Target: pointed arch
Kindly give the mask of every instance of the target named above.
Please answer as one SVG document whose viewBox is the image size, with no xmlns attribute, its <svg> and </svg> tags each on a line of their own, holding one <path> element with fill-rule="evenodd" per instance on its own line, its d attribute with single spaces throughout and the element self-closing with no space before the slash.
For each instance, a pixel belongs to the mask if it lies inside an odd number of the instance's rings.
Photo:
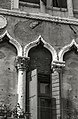
<svg viewBox="0 0 78 119">
<path fill-rule="evenodd" d="M 9 43 L 10 43 L 15 46 L 15 47 L 17 50 L 17 54 L 18 56 L 22 56 L 22 48 L 19 42 L 18 42 L 13 38 L 9 35 L 9 34 L 7 30 L 1 35 L 0 34 L 0 39 L 4 38 L 6 35 L 9 39 Z"/>
<path fill-rule="evenodd" d="M 24 56 L 27 57 L 28 57 L 28 53 L 30 49 L 36 46 L 41 42 L 43 43 L 43 47 L 44 47 L 49 50 L 52 55 L 53 61 L 55 61 L 53 60 L 57 61 L 57 52 L 56 51 L 49 43 L 45 42 L 41 35 L 39 35 L 38 39 L 34 41 L 29 43 L 29 44 L 24 47 Z"/>
<path fill-rule="evenodd" d="M 63 61 L 63 57 L 65 53 L 69 51 L 72 46 L 74 45 L 77 49 L 78 51 L 78 45 L 74 39 L 73 39 L 71 43 L 63 47 L 60 51 L 58 55 L 59 59 L 59 61 L 63 62 L 61 61 Z"/>
</svg>

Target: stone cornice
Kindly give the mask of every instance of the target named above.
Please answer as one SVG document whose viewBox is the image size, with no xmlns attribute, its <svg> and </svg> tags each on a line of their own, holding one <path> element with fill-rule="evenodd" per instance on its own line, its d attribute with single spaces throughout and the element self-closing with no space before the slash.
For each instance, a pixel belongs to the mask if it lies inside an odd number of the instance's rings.
<svg viewBox="0 0 78 119">
<path fill-rule="evenodd" d="M 29 13 L 18 10 L 14 10 L 2 9 L 0 7 L 0 14 L 3 15 L 7 15 L 16 17 L 27 18 L 35 19 L 40 20 L 52 22 L 54 22 L 66 24 L 71 24 L 78 25 L 78 19 L 74 18 L 64 18 L 60 17 L 52 16 L 48 14 L 38 13 Z"/>
</svg>

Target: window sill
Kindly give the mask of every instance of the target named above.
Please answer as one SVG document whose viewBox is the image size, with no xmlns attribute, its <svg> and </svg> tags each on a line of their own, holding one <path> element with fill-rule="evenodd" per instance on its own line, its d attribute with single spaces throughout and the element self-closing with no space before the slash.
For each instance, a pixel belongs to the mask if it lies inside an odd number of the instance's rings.
<svg viewBox="0 0 78 119">
<path fill-rule="evenodd" d="M 78 13 L 78 9 L 74 9 L 73 11 L 74 13 Z"/>
<path fill-rule="evenodd" d="M 40 7 L 39 4 L 30 3 L 26 2 L 19 2 L 19 5 L 22 6 L 31 7 L 35 8 L 39 8 Z"/>
<path fill-rule="evenodd" d="M 61 8 L 53 7 L 53 10 L 65 12 L 67 12 L 67 9 L 65 8 Z"/>
<path fill-rule="evenodd" d="M 39 93 L 38 96 L 40 97 L 44 97 L 51 98 L 51 94 L 43 94 Z"/>
<path fill-rule="evenodd" d="M 46 8 L 49 10 L 59 11 L 63 12 L 67 12 L 67 8 L 63 8 L 54 7 L 50 8 Z"/>
</svg>

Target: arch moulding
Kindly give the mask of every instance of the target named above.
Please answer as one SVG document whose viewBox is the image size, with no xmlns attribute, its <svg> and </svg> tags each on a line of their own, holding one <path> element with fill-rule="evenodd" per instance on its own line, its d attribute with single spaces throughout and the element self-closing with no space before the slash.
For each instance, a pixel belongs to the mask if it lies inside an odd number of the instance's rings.
<svg viewBox="0 0 78 119">
<path fill-rule="evenodd" d="M 28 57 L 28 53 L 30 49 L 36 46 L 40 43 L 40 40 L 43 44 L 43 48 L 44 47 L 49 50 L 52 55 L 53 62 L 54 60 L 57 61 L 57 52 L 56 51 L 49 43 L 45 42 L 41 35 L 38 35 L 40 36 L 36 39 L 38 40 L 36 40 L 32 42 L 31 42 L 24 47 L 24 56 L 27 57 Z"/>
<path fill-rule="evenodd" d="M 6 30 L 1 36 L 0 34 L 0 39 L 1 39 L 6 35 L 9 39 L 9 43 L 10 43 L 15 46 L 15 47 L 17 50 L 17 54 L 18 56 L 22 56 L 22 48 L 19 42 L 18 42 L 13 38 L 9 35 L 8 31 Z"/>
<path fill-rule="evenodd" d="M 69 51 L 72 46 L 74 45 L 77 49 L 78 51 L 78 45 L 74 39 L 73 39 L 71 43 L 63 47 L 60 51 L 58 55 L 60 63 L 61 62 L 63 62 L 63 57 L 65 53 Z"/>
</svg>

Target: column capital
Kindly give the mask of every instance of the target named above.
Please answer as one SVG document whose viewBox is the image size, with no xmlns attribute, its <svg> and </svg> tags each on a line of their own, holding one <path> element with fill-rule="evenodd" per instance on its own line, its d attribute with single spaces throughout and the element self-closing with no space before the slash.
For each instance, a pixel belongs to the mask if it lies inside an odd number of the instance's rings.
<svg viewBox="0 0 78 119">
<path fill-rule="evenodd" d="M 17 56 L 15 60 L 15 65 L 18 70 L 20 69 L 21 70 L 27 70 L 28 68 L 29 63 L 30 59 L 29 57 Z"/>
<path fill-rule="evenodd" d="M 52 68 L 51 66 L 53 73 L 55 71 L 60 72 L 65 66 L 65 62 L 63 61 L 64 62 L 57 61 L 53 61 L 52 64 Z"/>
</svg>

